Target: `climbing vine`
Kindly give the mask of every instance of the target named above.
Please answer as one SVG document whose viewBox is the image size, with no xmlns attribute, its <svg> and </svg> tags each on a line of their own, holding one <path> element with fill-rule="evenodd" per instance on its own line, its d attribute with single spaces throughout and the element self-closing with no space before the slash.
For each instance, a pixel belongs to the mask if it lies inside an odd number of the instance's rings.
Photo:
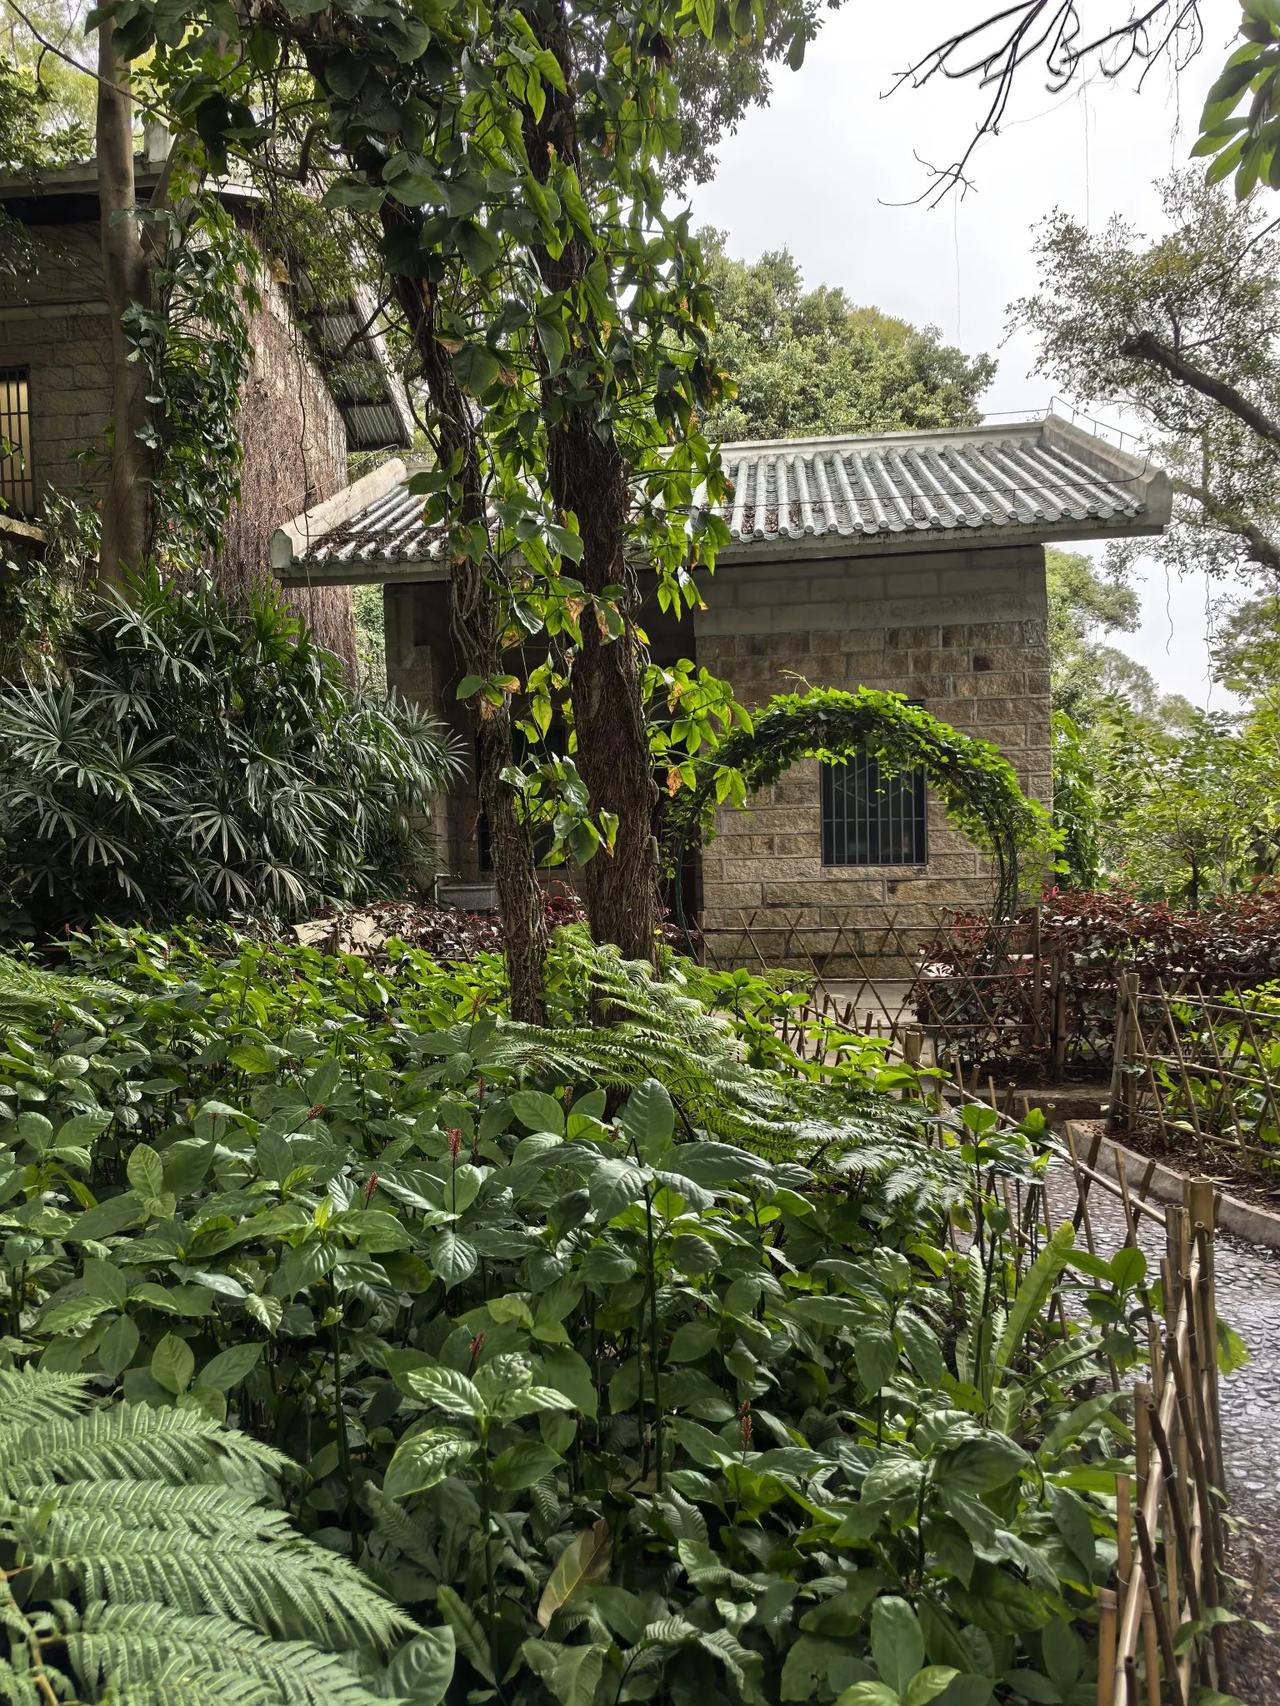
<svg viewBox="0 0 1280 1706">
<path fill-rule="evenodd" d="M 887 775 L 920 768 L 939 797 L 949 820 L 995 860 L 997 872 L 996 915 L 1009 917 L 1017 905 L 1022 872 L 1048 860 L 1053 838 L 1047 812 L 1023 794 L 1012 767 L 995 746 L 960 732 L 899 695 L 865 688 L 854 691 L 817 687 L 806 692 L 777 696 L 745 727 L 732 729 L 698 768 L 696 782 L 675 795 L 668 808 L 669 843 L 677 871 L 693 837 L 706 841 L 714 834 L 715 809 L 726 797 L 725 778 L 735 772 L 741 777 L 743 799 L 772 784 L 793 764 L 805 758 L 836 765 L 861 752 L 876 758 Z M 683 922 L 679 883 L 675 885 L 677 912 Z"/>
<path fill-rule="evenodd" d="M 151 301 L 131 303 L 124 320 L 127 341 L 147 372 L 150 409 L 146 440 L 153 457 L 154 549 L 165 561 L 195 568 L 221 543 L 226 520 L 238 495 L 242 456 L 238 419 L 250 362 L 249 315 L 261 305 L 255 281 L 262 262 L 250 239 L 212 195 L 201 194 L 172 207 L 150 210 L 143 215 L 157 260 L 152 276 Z"/>
</svg>

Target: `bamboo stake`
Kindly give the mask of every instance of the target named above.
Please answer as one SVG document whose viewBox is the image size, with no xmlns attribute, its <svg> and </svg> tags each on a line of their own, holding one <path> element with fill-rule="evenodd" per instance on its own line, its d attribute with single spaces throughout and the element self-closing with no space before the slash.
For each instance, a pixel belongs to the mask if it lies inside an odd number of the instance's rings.
<svg viewBox="0 0 1280 1706">
<path fill-rule="evenodd" d="M 1157 1636 L 1165 1671 L 1165 1679 L 1171 1694 L 1170 1706 L 1185 1706 L 1185 1697 L 1181 1685 L 1169 1622 L 1161 1598 L 1153 1594 L 1149 1601 L 1156 1626 Z M 1136 1530 L 1145 1572 L 1150 1581 L 1159 1581 L 1159 1575 L 1150 1535 L 1143 1512 L 1139 1510 L 1136 1515 Z M 1156 1706 L 1164 1706 L 1157 1691 Z"/>
<path fill-rule="evenodd" d="M 1105 1587 L 1098 1592 L 1099 1619 L 1098 1630 L 1098 1665 L 1096 1699 L 1098 1706 L 1113 1706 L 1115 1690 L 1116 1652 L 1116 1593 Z"/>
</svg>

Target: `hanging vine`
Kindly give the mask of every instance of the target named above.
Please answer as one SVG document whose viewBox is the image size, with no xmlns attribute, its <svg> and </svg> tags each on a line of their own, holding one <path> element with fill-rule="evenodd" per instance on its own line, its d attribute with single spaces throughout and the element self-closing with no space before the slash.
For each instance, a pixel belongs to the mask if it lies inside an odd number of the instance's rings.
<svg viewBox="0 0 1280 1706">
<path fill-rule="evenodd" d="M 864 688 L 851 692 L 829 687 L 774 697 L 747 728 L 736 728 L 722 739 L 700 767 L 695 782 L 676 794 L 667 809 L 668 842 L 676 872 L 695 838 L 705 844 L 715 833 L 715 810 L 727 796 L 726 779 L 737 772 L 746 798 L 771 785 L 793 764 L 806 758 L 837 765 L 860 753 L 876 758 L 887 775 L 921 769 L 938 796 L 950 822 L 993 858 L 996 868 L 995 915 L 1003 920 L 1016 912 L 1023 873 L 1049 862 L 1054 838 L 1045 808 L 1023 794 L 1013 768 L 995 746 L 958 731 L 897 694 Z M 688 937 L 679 881 L 674 886 L 676 917 Z"/>
</svg>

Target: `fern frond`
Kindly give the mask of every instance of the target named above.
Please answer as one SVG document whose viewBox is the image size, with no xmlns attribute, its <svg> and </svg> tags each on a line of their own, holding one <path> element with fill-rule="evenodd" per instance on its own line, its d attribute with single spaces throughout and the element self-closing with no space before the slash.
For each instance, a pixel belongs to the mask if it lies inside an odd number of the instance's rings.
<svg viewBox="0 0 1280 1706">
<path fill-rule="evenodd" d="M 66 1642 L 80 1676 L 97 1687 L 110 1680 L 113 1690 L 147 1687 L 177 1659 L 186 1666 L 186 1676 L 203 1669 L 202 1684 L 210 1689 L 204 1700 L 266 1700 L 288 1706 L 367 1706 L 376 1698 L 342 1658 L 302 1642 L 273 1640 L 233 1620 L 216 1616 L 176 1616 L 164 1606 L 144 1604 L 94 1606 Z M 247 1692 L 224 1693 L 225 1683 Z"/>
<path fill-rule="evenodd" d="M 0 1426 L 0 1488 L 12 1494 L 55 1482 L 113 1477 L 137 1480 L 181 1481 L 208 1477 L 209 1468 L 223 1458 L 238 1466 L 278 1473 L 288 1462 L 281 1454 L 242 1435 L 224 1429 L 201 1412 L 155 1409 L 145 1406 L 120 1405 L 32 1426 Z"/>
<path fill-rule="evenodd" d="M 51 1416 L 70 1418 L 82 1411 L 90 1401 L 87 1377 L 73 1374 L 57 1374 L 28 1367 L 20 1369 L 0 1369 L 0 1412 L 5 1428 L 23 1428 L 46 1420 Z"/>
<path fill-rule="evenodd" d="M 109 1700 L 113 1706 L 364 1706 L 375 1697 L 362 1673 L 415 1625 L 350 1562 L 295 1534 L 283 1513 L 262 1503 L 262 1487 L 288 1460 L 195 1412 L 120 1405 L 77 1413 L 89 1398 L 83 1380 L 35 1371 L 0 1372 L 0 1548 L 24 1587 L 21 1605 L 0 1576 L 0 1700 L 43 1706 L 52 1698 Z M 46 1654 L 75 1673 L 70 1681 Z"/>
</svg>

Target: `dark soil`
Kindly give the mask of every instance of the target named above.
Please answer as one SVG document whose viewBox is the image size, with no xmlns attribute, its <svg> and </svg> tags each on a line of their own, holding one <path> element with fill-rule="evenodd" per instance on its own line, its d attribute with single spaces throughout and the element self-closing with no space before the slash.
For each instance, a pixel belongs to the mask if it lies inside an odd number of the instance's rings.
<svg viewBox="0 0 1280 1706">
<path fill-rule="evenodd" d="M 1271 1212 L 1280 1212 L 1280 1151 L 1274 1168 L 1252 1164 L 1237 1151 L 1227 1148 L 1214 1148 L 1206 1139 L 1203 1169 L 1198 1160 L 1194 1134 L 1188 1134 L 1184 1145 L 1172 1146 L 1163 1137 L 1157 1121 L 1150 1116 L 1141 1116 L 1131 1130 L 1106 1130 L 1105 1135 L 1173 1170 L 1189 1175 L 1203 1174 L 1214 1179 L 1220 1188 L 1256 1206 Z"/>
</svg>

